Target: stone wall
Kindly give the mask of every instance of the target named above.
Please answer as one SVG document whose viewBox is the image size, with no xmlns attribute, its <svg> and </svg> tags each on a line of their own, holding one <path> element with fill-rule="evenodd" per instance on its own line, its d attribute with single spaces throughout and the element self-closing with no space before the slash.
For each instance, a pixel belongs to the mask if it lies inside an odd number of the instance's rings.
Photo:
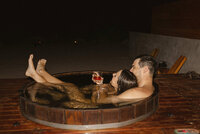
<svg viewBox="0 0 200 134">
<path fill-rule="evenodd" d="M 130 57 L 134 57 L 141 54 L 151 54 L 154 48 L 158 48 L 160 51 L 157 58 L 159 60 L 168 62 L 167 63 L 168 67 L 171 67 L 180 56 L 183 55 L 187 57 L 187 60 L 183 66 L 180 71 L 180 73 L 185 73 L 189 71 L 195 71 L 200 74 L 200 65 L 199 61 L 200 57 L 200 40 L 177 37 L 168 36 L 152 34 L 140 33 L 134 32 L 130 32 L 129 37 L 130 35 L 129 43 Z"/>
</svg>

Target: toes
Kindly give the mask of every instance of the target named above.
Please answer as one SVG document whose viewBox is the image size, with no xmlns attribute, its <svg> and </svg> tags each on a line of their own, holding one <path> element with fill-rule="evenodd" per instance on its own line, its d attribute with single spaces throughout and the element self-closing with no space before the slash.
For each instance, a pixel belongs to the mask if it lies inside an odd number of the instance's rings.
<svg viewBox="0 0 200 134">
<path fill-rule="evenodd" d="M 46 64 L 47 60 L 46 59 L 42 59 L 41 62 L 44 64 Z"/>
<path fill-rule="evenodd" d="M 30 58 L 33 58 L 33 54 L 30 54 Z"/>
<path fill-rule="evenodd" d="M 44 59 L 43 63 L 46 64 L 47 60 Z"/>
</svg>

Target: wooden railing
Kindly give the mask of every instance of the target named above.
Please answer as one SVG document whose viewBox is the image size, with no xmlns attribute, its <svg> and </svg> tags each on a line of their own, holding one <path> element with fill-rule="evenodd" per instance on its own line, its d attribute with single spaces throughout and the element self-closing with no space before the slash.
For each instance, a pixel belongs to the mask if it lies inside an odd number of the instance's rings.
<svg viewBox="0 0 200 134">
<path fill-rule="evenodd" d="M 187 58 L 184 56 L 180 56 L 173 65 L 170 69 L 164 68 L 166 69 L 159 68 L 158 70 L 158 74 L 177 74 L 180 70 L 184 63 L 186 62 Z"/>
</svg>

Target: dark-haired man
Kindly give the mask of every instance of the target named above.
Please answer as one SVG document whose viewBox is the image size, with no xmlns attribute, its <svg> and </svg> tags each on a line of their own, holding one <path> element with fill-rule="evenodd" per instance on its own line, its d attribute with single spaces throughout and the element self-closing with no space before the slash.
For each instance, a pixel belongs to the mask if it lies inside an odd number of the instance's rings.
<svg viewBox="0 0 200 134">
<path fill-rule="evenodd" d="M 156 68 L 157 64 L 153 57 L 152 56 L 144 55 L 142 56 L 140 56 L 136 57 L 132 65 L 132 67 L 130 70 L 136 77 L 137 79 L 138 87 L 133 88 L 129 89 L 121 94 L 120 95 L 108 97 L 103 99 L 97 100 L 97 103 L 118 103 L 132 101 L 137 101 L 148 97 L 152 94 L 154 90 L 153 81 L 154 75 L 156 71 Z"/>
</svg>

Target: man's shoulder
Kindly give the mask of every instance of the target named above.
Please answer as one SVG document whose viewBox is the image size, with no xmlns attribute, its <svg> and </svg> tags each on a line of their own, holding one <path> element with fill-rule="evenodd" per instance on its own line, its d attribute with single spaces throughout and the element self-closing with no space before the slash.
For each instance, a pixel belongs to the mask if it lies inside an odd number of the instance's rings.
<svg viewBox="0 0 200 134">
<path fill-rule="evenodd" d="M 136 97 L 138 93 L 141 93 L 141 89 L 143 88 L 138 87 L 132 88 L 127 90 L 118 96 L 123 97 L 128 97 L 129 95 L 129 97 L 133 96 Z"/>
<path fill-rule="evenodd" d="M 136 87 L 134 88 L 128 89 L 128 90 L 124 92 L 119 96 L 123 98 L 123 97 L 125 98 L 129 97 L 127 98 L 144 98 L 149 96 L 153 93 L 152 92 L 150 89 L 143 87 Z"/>
<path fill-rule="evenodd" d="M 154 86 L 152 85 L 145 85 L 142 87 L 134 87 L 127 90 L 136 91 L 141 91 L 141 92 L 145 91 L 154 90 Z"/>
<path fill-rule="evenodd" d="M 133 87 L 135 88 L 131 88 L 126 91 L 132 92 L 139 91 L 141 92 L 147 88 L 141 87 Z"/>
</svg>

